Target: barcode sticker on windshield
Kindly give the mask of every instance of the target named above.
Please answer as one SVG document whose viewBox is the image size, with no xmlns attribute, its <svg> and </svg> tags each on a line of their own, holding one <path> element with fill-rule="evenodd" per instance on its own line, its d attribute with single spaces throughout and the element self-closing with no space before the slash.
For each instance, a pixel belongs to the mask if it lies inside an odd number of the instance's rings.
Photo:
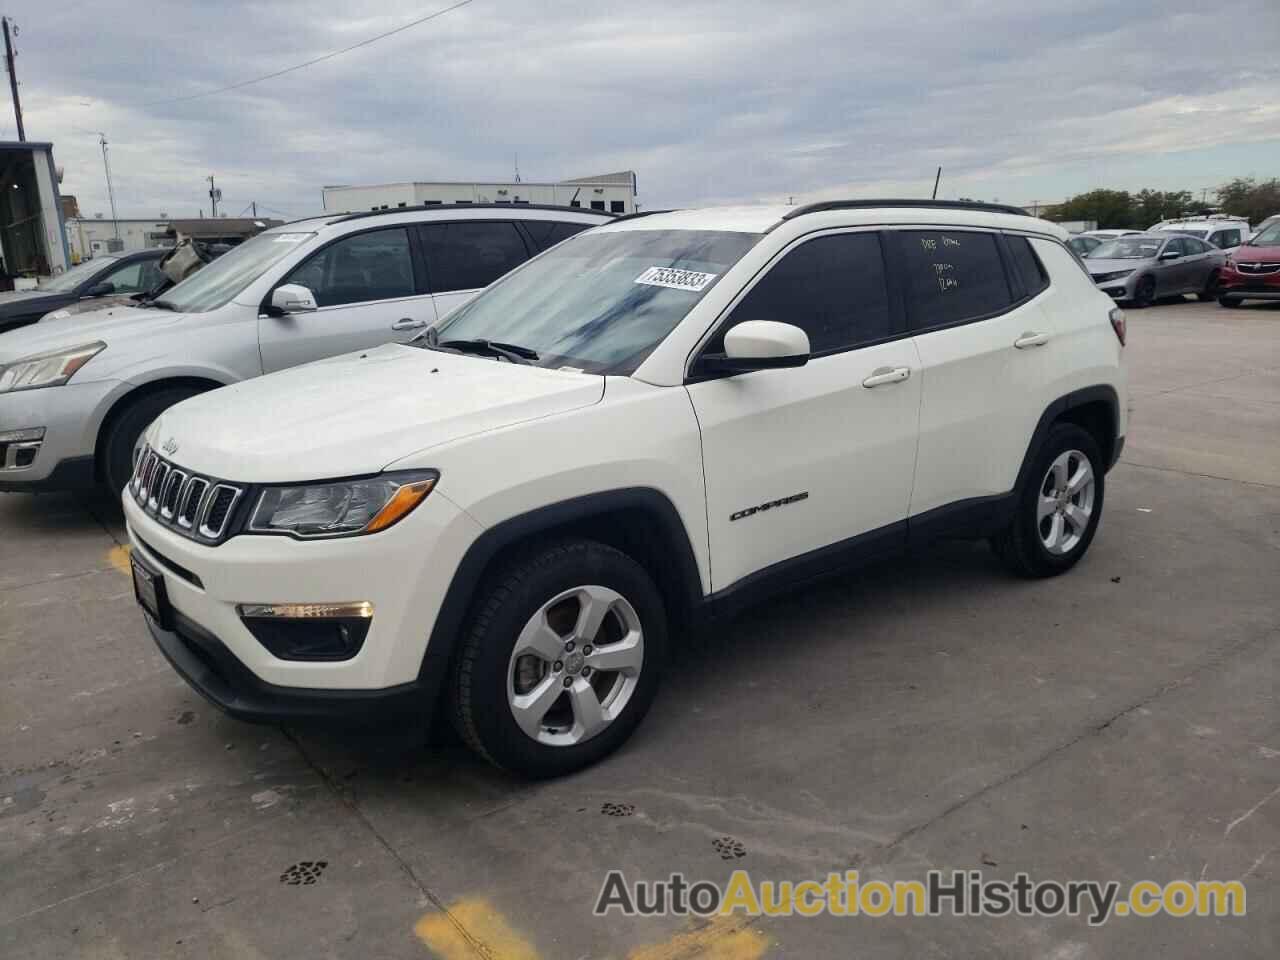
<svg viewBox="0 0 1280 960">
<path fill-rule="evenodd" d="M 694 292 L 701 292 L 716 278 L 716 274 L 699 272 L 666 267 L 650 267 L 636 279 L 634 283 L 658 286 Z"/>
</svg>

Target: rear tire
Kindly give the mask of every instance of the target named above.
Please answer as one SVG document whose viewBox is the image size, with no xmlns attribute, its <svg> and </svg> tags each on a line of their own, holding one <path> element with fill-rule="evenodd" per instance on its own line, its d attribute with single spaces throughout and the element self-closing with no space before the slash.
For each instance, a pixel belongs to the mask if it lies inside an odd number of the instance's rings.
<svg viewBox="0 0 1280 960">
<path fill-rule="evenodd" d="M 147 427 L 168 408 L 203 391 L 194 387 L 173 387 L 146 394 L 135 400 L 126 402 L 126 406 L 115 414 L 103 437 L 99 452 L 99 475 L 108 492 L 114 497 L 118 497 L 130 479 L 134 465 L 134 451 Z"/>
<path fill-rule="evenodd" d="M 1204 289 L 1197 294 L 1197 298 L 1202 302 L 1209 302 L 1218 299 L 1219 271 L 1215 269 L 1211 271 L 1206 281 Z"/>
<path fill-rule="evenodd" d="M 536 549 L 511 562 L 486 582 L 465 634 L 455 667 L 451 692 L 453 723 L 465 743 L 491 763 L 519 775 L 535 779 L 562 776 L 596 762 L 616 750 L 638 726 L 656 695 L 666 654 L 666 615 L 661 595 L 645 569 L 627 554 L 591 540 L 567 540 Z"/>
<path fill-rule="evenodd" d="M 1075 424 L 1060 423 L 1052 427 L 1034 461 L 1022 488 L 1017 494 L 1014 515 L 1008 526 L 990 541 L 994 550 L 1013 573 L 1028 578 L 1042 578 L 1061 574 L 1076 564 L 1089 548 L 1101 517 L 1105 489 L 1104 462 L 1096 441 L 1090 433 Z"/>
</svg>

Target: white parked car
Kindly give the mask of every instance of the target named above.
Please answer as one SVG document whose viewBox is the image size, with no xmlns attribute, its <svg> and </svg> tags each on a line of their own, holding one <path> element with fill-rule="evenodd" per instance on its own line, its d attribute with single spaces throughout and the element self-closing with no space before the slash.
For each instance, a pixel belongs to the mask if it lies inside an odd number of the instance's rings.
<svg viewBox="0 0 1280 960">
<path fill-rule="evenodd" d="M 506 204 L 429 207 L 308 219 L 265 231 L 230 251 L 144 306 L 51 319 L 0 335 L 0 491 L 75 489 L 101 483 L 118 492 L 129 478 L 138 437 L 157 415 L 175 402 L 220 386 L 355 349 L 413 337 L 495 279 L 566 236 L 613 219 L 610 215 L 577 209 Z"/>
<path fill-rule="evenodd" d="M 1162 221 L 1151 228 L 1151 231 L 1173 232 L 1192 236 L 1205 241 L 1216 248 L 1229 251 L 1234 250 L 1250 238 L 1251 232 L 1249 223 L 1243 219 L 1218 215 L 1209 217 L 1178 219 Z"/>
<path fill-rule="evenodd" d="M 1126 430 L 1123 314 L 1089 280 L 1058 227 L 1003 206 L 919 201 L 861 201 L 797 207 L 718 208 L 628 217 L 570 239 L 506 276 L 411 345 L 389 345 L 297 368 L 182 402 L 152 424 L 124 503 L 138 596 L 158 646 L 191 685 L 229 713 L 250 720 L 343 716 L 381 709 L 429 714 L 441 702 L 468 743 L 496 764 L 532 777 L 561 774 L 608 755 L 635 729 L 654 697 L 670 645 L 705 617 L 722 615 L 786 587 L 939 537 L 987 537 L 1016 572 L 1035 577 L 1064 573 L 1087 551 L 1102 514 L 1105 474 L 1119 456 Z"/>
</svg>

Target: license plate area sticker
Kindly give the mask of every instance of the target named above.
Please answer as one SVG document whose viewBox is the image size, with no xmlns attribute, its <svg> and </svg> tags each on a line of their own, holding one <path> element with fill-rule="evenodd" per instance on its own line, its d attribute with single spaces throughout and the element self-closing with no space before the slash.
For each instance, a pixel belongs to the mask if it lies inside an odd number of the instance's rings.
<svg viewBox="0 0 1280 960">
<path fill-rule="evenodd" d="M 655 266 L 648 269 L 635 279 L 635 283 L 693 292 L 701 292 L 716 278 L 717 274 Z"/>
</svg>

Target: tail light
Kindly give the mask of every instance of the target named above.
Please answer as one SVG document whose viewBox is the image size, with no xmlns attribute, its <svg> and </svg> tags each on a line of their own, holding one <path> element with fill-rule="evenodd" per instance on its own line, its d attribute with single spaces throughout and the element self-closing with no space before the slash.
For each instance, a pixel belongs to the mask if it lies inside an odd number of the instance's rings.
<svg viewBox="0 0 1280 960">
<path fill-rule="evenodd" d="M 1126 343 L 1126 316 L 1122 309 L 1118 307 L 1113 307 L 1109 313 L 1109 317 L 1111 325 L 1118 339 L 1123 347 Z"/>
</svg>

